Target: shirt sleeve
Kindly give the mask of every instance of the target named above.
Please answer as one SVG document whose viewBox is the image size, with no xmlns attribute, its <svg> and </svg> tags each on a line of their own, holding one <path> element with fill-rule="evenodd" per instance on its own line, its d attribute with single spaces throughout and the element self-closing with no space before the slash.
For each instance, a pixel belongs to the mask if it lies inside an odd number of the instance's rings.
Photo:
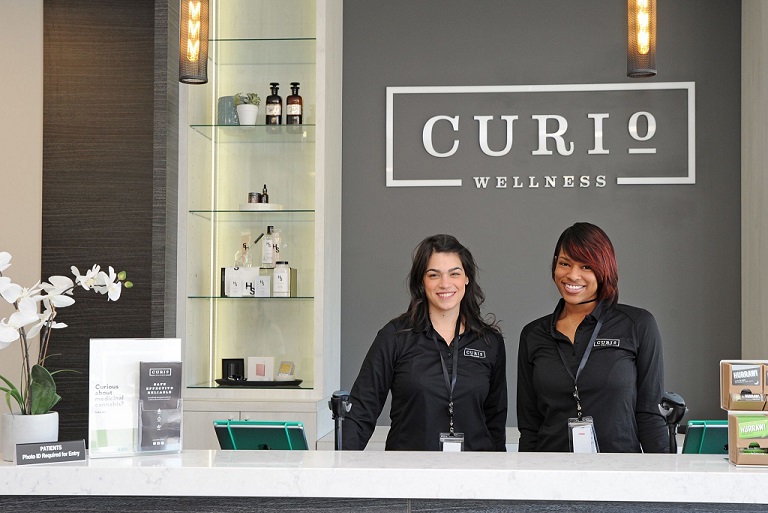
<svg viewBox="0 0 768 513">
<path fill-rule="evenodd" d="M 366 356 L 350 393 L 351 410 L 346 414 L 342 427 L 342 450 L 364 450 L 375 428 L 377 420 L 382 410 L 392 384 L 394 370 L 394 344 L 396 336 L 394 324 L 390 323 L 379 331 Z"/>
<path fill-rule="evenodd" d="M 518 452 L 527 452 L 536 451 L 538 439 L 538 433 L 544 417 L 538 411 L 536 393 L 533 384 L 533 366 L 529 360 L 526 340 L 529 329 L 527 328 L 521 332 L 518 350 L 517 404 L 517 413 L 518 427 L 520 435 Z"/>
<path fill-rule="evenodd" d="M 486 422 L 487 427 L 492 437 L 495 451 L 506 451 L 506 423 L 508 407 L 506 372 L 506 351 L 503 337 L 501 334 L 493 336 L 498 346 L 497 356 L 490 379 L 490 384 L 489 393 L 483 405 Z"/>
<path fill-rule="evenodd" d="M 661 414 L 658 407 L 664 392 L 663 357 L 661 335 L 655 319 L 651 313 L 643 310 L 643 315 L 637 320 L 636 327 L 638 344 L 636 365 L 637 369 L 637 399 L 635 414 L 638 431 L 638 436 L 644 453 L 669 453 L 669 435 L 665 419 Z"/>
</svg>

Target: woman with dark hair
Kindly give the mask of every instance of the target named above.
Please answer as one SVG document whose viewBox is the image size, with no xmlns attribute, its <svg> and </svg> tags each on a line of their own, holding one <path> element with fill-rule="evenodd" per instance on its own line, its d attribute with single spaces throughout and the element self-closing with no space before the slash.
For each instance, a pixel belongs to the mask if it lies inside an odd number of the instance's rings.
<svg viewBox="0 0 768 513">
<path fill-rule="evenodd" d="M 415 249 L 408 283 L 411 297 L 408 310 L 380 330 L 369 350 L 350 393 L 351 408 L 342 425 L 342 448 L 348 450 L 362 450 L 367 445 L 389 393 L 392 397 L 390 416 L 391 424 L 386 443 L 386 450 L 442 450 L 505 451 L 505 429 L 507 409 L 506 360 L 504 341 L 493 315 L 487 320 L 480 315 L 484 295 L 477 281 L 477 266 L 470 252 L 452 236 L 443 234 L 427 237 Z"/>
<path fill-rule="evenodd" d="M 519 450 L 556 452 L 669 452 L 668 429 L 658 407 L 664 390 L 661 336 L 654 317 L 646 310 L 618 303 L 618 271 L 613 245 L 603 230 L 589 223 L 576 223 L 564 231 L 557 242 L 551 266 L 552 278 L 562 298 L 553 313 L 528 324 L 521 332 L 518 357 L 517 415 L 520 433 Z"/>
</svg>

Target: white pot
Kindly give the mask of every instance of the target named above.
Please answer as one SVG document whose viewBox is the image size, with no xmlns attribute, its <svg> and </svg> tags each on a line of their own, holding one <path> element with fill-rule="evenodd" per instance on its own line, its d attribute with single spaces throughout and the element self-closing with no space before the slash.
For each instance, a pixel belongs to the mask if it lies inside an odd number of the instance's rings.
<svg viewBox="0 0 768 513">
<path fill-rule="evenodd" d="M 236 106 L 238 116 L 240 125 L 255 125 L 258 112 L 259 106 L 251 104 L 241 104 Z"/>
<path fill-rule="evenodd" d="M 47 442 L 58 442 L 59 420 L 58 412 L 50 412 L 42 415 L 26 415 L 7 413 L 2 416 L 2 426 L 3 460 L 8 461 L 15 461 L 16 451 L 16 444 Z"/>
</svg>

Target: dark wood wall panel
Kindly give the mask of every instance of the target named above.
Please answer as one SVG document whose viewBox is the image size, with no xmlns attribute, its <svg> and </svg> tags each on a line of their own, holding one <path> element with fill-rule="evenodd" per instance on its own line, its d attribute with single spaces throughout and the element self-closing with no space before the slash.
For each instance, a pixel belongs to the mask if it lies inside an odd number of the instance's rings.
<svg viewBox="0 0 768 513">
<path fill-rule="evenodd" d="M 138 0 L 119 2 L 108 0 L 46 0 L 44 4 L 44 67 L 43 230 L 42 264 L 43 275 L 70 274 L 70 265 L 85 269 L 96 263 L 127 271 L 135 287 L 124 291 L 118 303 L 108 303 L 104 296 L 80 290 L 75 292 L 77 303 L 59 313 L 59 319 L 70 326 L 54 334 L 49 365 L 53 369 L 71 369 L 77 372 L 60 374 L 57 380 L 62 401 L 57 408 L 61 417 L 60 440 L 87 438 L 88 390 L 88 351 L 90 338 L 171 336 L 176 301 L 165 302 L 176 295 L 167 288 L 175 289 L 176 190 L 177 158 L 168 154 L 175 152 L 177 128 L 178 110 L 176 99 L 178 88 L 169 87 L 169 71 L 168 40 L 169 22 L 159 23 L 159 34 L 155 29 L 157 18 L 168 17 L 168 1 Z M 170 175 L 173 187 L 166 185 Z"/>
</svg>

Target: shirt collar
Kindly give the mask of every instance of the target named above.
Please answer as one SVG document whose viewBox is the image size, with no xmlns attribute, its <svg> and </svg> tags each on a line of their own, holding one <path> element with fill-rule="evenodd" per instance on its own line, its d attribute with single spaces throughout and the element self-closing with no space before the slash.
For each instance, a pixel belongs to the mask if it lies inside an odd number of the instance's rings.
<svg viewBox="0 0 768 513">
<path fill-rule="evenodd" d="M 586 316 L 590 323 L 596 323 L 602 312 L 608 308 L 605 300 L 603 301 L 598 301 L 596 306 L 592 312 Z M 550 329 L 552 334 L 556 334 L 556 322 L 565 305 L 565 301 L 561 297 L 552 315 Z"/>
</svg>

